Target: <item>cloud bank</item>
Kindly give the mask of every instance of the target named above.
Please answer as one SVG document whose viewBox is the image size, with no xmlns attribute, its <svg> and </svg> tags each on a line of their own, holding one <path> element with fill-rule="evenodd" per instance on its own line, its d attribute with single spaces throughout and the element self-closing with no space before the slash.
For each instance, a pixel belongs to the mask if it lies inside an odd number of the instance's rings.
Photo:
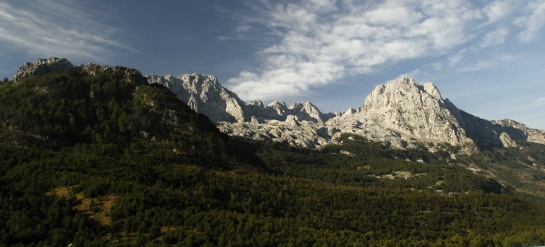
<svg viewBox="0 0 545 247">
<path fill-rule="evenodd" d="M 469 53 L 503 44 L 512 36 L 517 37 L 522 42 L 529 42 L 536 38 L 545 27 L 545 3 L 541 1 L 530 1 L 523 3 L 509 0 L 501 1 L 492 1 L 485 5 L 475 5 L 475 1 L 465 0 L 437 1 L 433 0 L 381 1 L 331 0 L 295 1 L 263 1 L 260 5 L 251 6 L 261 18 L 249 17 L 241 25 L 237 31 L 249 29 L 251 25 L 264 27 L 277 38 L 277 42 L 269 45 L 258 53 L 262 62 L 256 68 L 242 72 L 236 77 L 228 80 L 229 87 L 245 100 L 261 99 L 271 100 L 281 96 L 299 95 L 313 88 L 335 82 L 348 76 L 371 73 L 381 66 L 411 59 L 427 57 L 443 59 L 452 64 L 459 62 L 461 58 Z M 408 71 L 416 71 L 420 68 L 407 68 Z"/>
<path fill-rule="evenodd" d="M 111 55 L 116 50 L 134 52 L 138 51 L 124 45 L 117 37 L 120 31 L 102 22 L 106 18 L 105 14 L 89 8 L 72 1 L 18 1 L 11 4 L 7 2 L 0 2 L 0 42 L 8 45 L 3 49 L 21 49 L 30 54 L 44 57 L 55 56 L 96 60 Z"/>
</svg>

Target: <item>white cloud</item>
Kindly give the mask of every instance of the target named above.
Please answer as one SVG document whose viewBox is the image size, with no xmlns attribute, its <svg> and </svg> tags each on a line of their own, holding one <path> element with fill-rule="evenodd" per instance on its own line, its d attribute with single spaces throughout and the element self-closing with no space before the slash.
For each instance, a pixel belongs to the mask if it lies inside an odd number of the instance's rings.
<svg viewBox="0 0 545 247">
<path fill-rule="evenodd" d="M 367 22 L 374 25 L 385 26 L 401 26 L 399 25 L 407 26 L 412 24 L 418 21 L 422 17 L 422 13 L 414 12 L 402 6 L 395 6 L 393 7 L 378 8 L 376 9 L 365 13 L 365 19 L 367 19 Z"/>
<path fill-rule="evenodd" d="M 250 30 L 251 30 L 252 27 L 249 25 L 243 25 L 239 26 L 236 30 L 236 32 L 246 32 Z"/>
<path fill-rule="evenodd" d="M 519 35 L 520 40 L 524 42 L 528 42 L 533 40 L 545 26 L 545 2 L 541 1 L 532 1 L 528 6 L 531 12 L 531 14 L 527 16 L 520 17 L 514 22 L 518 25 L 524 29 Z"/>
<path fill-rule="evenodd" d="M 499 65 L 500 64 L 507 62 L 512 61 L 518 58 L 518 57 L 510 55 L 501 55 L 491 58 L 483 58 L 469 63 L 465 66 L 458 69 L 458 71 L 466 72 L 473 71 L 478 71 L 488 69 Z"/>
<path fill-rule="evenodd" d="M 270 100 L 280 96 L 299 95 L 312 88 L 340 80 L 347 76 L 370 73 L 380 66 L 405 60 L 426 57 L 442 57 L 446 62 L 436 61 L 426 68 L 437 68 L 459 63 L 466 54 L 504 43 L 510 33 L 510 28 L 496 24 L 507 18 L 513 19 L 512 1 L 495 1 L 485 6 L 476 6 L 472 1 L 466 0 L 437 1 L 433 0 L 419 0 L 367 2 L 353 0 L 333 1 L 291 1 L 287 3 L 273 3 L 265 0 L 260 13 L 264 19 L 259 24 L 264 25 L 276 35 L 279 41 L 260 51 L 263 63 L 251 70 L 241 72 L 239 76 L 228 80 L 228 86 L 245 100 L 261 99 Z M 541 20 L 541 12 L 535 11 L 527 20 L 520 21 L 532 33 L 541 28 L 535 20 Z M 408 68 L 411 73 L 423 73 L 423 68 Z M 491 65 L 484 62 L 477 67 L 483 68 Z"/>
<path fill-rule="evenodd" d="M 541 98 L 536 99 L 537 102 L 545 102 L 545 97 Z"/>
<path fill-rule="evenodd" d="M 5 2 L 0 2 L 0 41 L 12 47 L 25 50 L 30 54 L 47 57 L 52 56 L 72 57 L 94 59 L 113 54 L 118 49 L 137 53 L 137 51 L 124 45 L 115 38 L 120 31 L 100 22 L 99 14 L 69 1 L 34 1 L 28 2 L 20 1 L 19 4 L 26 5 L 25 7 L 18 7 Z"/>
<path fill-rule="evenodd" d="M 501 27 L 497 29 L 490 32 L 485 35 L 481 43 L 481 47 L 488 47 L 495 46 L 501 44 L 506 41 L 507 36 L 509 33 L 509 29 L 508 29 L 504 27 Z"/>
<path fill-rule="evenodd" d="M 483 8 L 483 11 L 487 17 L 488 18 L 488 22 L 491 23 L 497 22 L 505 18 L 511 14 L 514 10 L 516 7 L 516 3 L 515 3 L 511 1 L 493 1 L 487 5 Z"/>
</svg>

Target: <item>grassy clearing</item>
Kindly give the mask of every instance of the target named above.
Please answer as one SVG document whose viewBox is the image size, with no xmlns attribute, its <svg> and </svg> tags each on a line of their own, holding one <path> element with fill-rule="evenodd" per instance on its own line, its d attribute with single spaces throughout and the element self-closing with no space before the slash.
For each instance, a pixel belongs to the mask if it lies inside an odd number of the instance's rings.
<svg viewBox="0 0 545 247">
<path fill-rule="evenodd" d="M 53 196 L 62 197 L 68 199 L 72 197 L 76 198 L 77 203 L 74 209 L 80 213 L 86 215 L 90 218 L 94 219 L 101 225 L 106 226 L 111 225 L 111 218 L 109 215 L 111 210 L 115 203 L 116 196 L 111 194 L 92 198 L 85 198 L 83 192 L 74 194 L 73 190 L 74 186 L 69 187 L 61 187 L 55 188 L 51 190 L 46 193 L 47 196 Z"/>
</svg>

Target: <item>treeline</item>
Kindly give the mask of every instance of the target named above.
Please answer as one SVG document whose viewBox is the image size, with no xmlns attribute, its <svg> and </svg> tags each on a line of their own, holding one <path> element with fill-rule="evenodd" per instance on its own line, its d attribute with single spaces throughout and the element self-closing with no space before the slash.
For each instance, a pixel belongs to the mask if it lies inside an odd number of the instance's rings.
<svg viewBox="0 0 545 247">
<path fill-rule="evenodd" d="M 181 103 L 171 92 L 164 88 L 147 84 L 144 77 L 135 77 L 132 82 L 126 78 L 124 69 L 109 73 L 99 73 L 92 76 L 76 68 L 62 73 L 28 78 L 14 85 L 9 84 L 1 86 L 0 95 L 1 116 L 7 126 L 47 139 L 47 146 L 57 143 L 61 145 L 72 145 L 76 143 L 95 143 L 99 144 L 110 143 L 130 143 L 133 139 L 142 137 L 155 138 L 165 138 L 179 127 L 187 129 L 192 123 L 193 128 L 209 132 L 214 129 L 202 115 L 192 114 L 192 110 L 186 105 Z"/>
<path fill-rule="evenodd" d="M 461 193 L 469 191 L 481 191 L 495 193 L 510 192 L 511 188 L 505 188 L 495 180 L 474 174 L 461 165 L 447 164 L 446 159 L 449 155 L 441 152 L 431 153 L 425 149 L 415 150 L 393 150 L 380 143 L 370 142 L 355 136 L 356 140 L 346 134 L 343 141 L 344 145 L 333 145 L 317 150 L 292 147 L 278 143 L 255 142 L 254 145 L 260 147 L 254 151 L 268 164 L 278 172 L 287 175 L 339 184 L 361 186 L 371 186 L 385 188 L 402 188 L 429 191 L 440 191 L 445 194 L 452 193 Z M 377 179 L 389 174 L 395 176 L 396 172 L 406 172 L 411 175 L 406 179 Z"/>
<path fill-rule="evenodd" d="M 149 148 L 156 148 L 165 155 L 167 160 L 178 159 L 210 166 L 244 165 L 250 161 L 257 165 L 259 160 L 226 135 L 220 132 L 206 116 L 196 113 L 166 88 L 156 84 L 150 85 L 142 75 L 126 76 L 131 70 L 124 68 L 109 72 L 98 72 L 92 75 L 77 67 L 65 72 L 27 78 L 16 84 L 4 84 L 0 86 L 0 122 L 7 130 L 5 136 L 18 143 L 46 149 L 69 147 L 82 147 L 82 152 L 92 152 L 98 154 L 114 154 L 126 152 L 139 152 Z"/>
<path fill-rule="evenodd" d="M 123 73 L 100 74 L 91 76 L 76 69 L 64 73 L 26 79 L 15 85 L 8 83 L 0 85 L 0 246 L 105 246 L 175 245 L 180 246 L 523 246 L 545 244 L 545 204 L 542 200 L 517 194 L 493 180 L 476 175 L 457 164 L 447 163 L 448 152 L 431 153 L 423 149 L 399 151 L 353 136 L 345 136 L 343 145 L 314 150 L 295 148 L 280 143 L 254 142 L 241 143 L 221 134 L 207 118 L 192 111 L 164 87 L 147 85 L 143 79 L 127 80 Z M 489 154 L 472 159 L 492 159 Z"/>
<path fill-rule="evenodd" d="M 1 229 L 2 243 L 7 245 L 26 244 L 54 245 L 113 244 L 141 245 L 145 243 L 176 244 L 180 246 L 213 245 L 289 246 L 336 245 L 372 245 L 456 246 L 472 244 L 476 246 L 524 244 L 542 244 L 545 231 L 545 206 L 543 202 L 509 194 L 498 194 L 479 191 L 450 195 L 428 191 L 419 192 L 402 188 L 384 188 L 380 186 L 336 183 L 288 175 L 271 175 L 243 170 L 212 170 L 199 166 L 142 161 L 126 156 L 96 156 L 62 152 L 44 152 L 33 150 L 19 150 L 3 147 L 1 151 L 8 162 L 2 166 Z M 104 226 L 75 208 L 81 201 L 76 195 L 82 193 L 86 199 L 115 195 L 114 205 L 108 213 L 112 222 Z M 47 193 L 55 188 L 70 188 L 67 196 L 54 196 Z"/>
</svg>

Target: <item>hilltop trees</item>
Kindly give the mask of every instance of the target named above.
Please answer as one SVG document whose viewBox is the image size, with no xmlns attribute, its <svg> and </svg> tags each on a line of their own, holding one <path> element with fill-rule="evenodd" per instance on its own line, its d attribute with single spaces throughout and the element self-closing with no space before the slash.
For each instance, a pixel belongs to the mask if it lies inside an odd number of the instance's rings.
<svg viewBox="0 0 545 247">
<path fill-rule="evenodd" d="M 340 146 L 332 146 L 319 150 L 296 148 L 277 143 L 259 142 L 238 142 L 220 133 L 206 117 L 191 110 L 164 87 L 148 84 L 138 76 L 128 77 L 124 71 L 98 73 L 93 75 L 77 68 L 61 73 L 27 78 L 14 85 L 0 84 L 0 246 L 25 245 L 65 246 L 70 245 L 138 245 L 233 246 L 327 246 L 366 245 L 371 246 L 398 245 L 406 246 L 517 245 L 536 245 L 545 243 L 545 206 L 542 201 L 510 193 L 494 180 L 481 177 L 457 165 L 444 163 L 445 154 L 418 150 L 401 151 L 356 138 Z M 415 175 L 405 178 L 395 177 L 396 172 Z"/>
</svg>

